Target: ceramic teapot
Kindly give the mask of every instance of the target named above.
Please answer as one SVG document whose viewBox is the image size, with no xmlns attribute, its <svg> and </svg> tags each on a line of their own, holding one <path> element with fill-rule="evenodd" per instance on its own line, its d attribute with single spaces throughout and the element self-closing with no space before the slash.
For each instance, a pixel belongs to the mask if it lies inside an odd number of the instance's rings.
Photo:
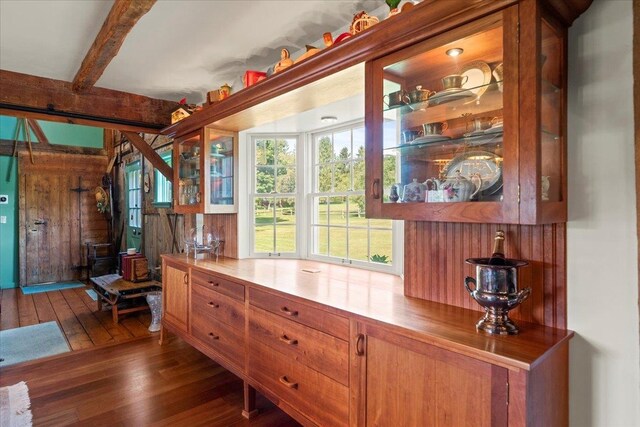
<svg viewBox="0 0 640 427">
<path fill-rule="evenodd" d="M 475 174 L 471 175 L 471 180 L 464 177 L 459 170 L 456 170 L 454 176 L 446 179 L 441 187 L 444 191 L 444 202 L 463 202 L 468 201 L 478 194 L 482 186 L 482 180 L 479 174 Z"/>
<path fill-rule="evenodd" d="M 404 186 L 403 195 L 402 201 L 406 203 L 417 202 L 424 202 L 426 193 L 426 187 L 423 183 L 419 183 L 417 179 L 413 178 L 413 182 Z"/>
</svg>

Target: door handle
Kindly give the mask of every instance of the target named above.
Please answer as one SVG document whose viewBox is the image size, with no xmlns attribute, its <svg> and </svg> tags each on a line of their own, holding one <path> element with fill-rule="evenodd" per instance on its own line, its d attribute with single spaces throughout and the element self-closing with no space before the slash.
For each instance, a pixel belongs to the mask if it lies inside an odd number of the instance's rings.
<svg viewBox="0 0 640 427">
<path fill-rule="evenodd" d="M 46 225 L 47 223 L 47 221 L 45 220 L 36 219 L 35 221 L 34 219 L 34 225 Z"/>
<path fill-rule="evenodd" d="M 373 199 L 380 199 L 380 193 L 379 189 L 380 185 L 380 179 L 374 179 L 371 185 L 371 194 Z"/>
<path fill-rule="evenodd" d="M 364 342 L 365 338 L 364 334 L 359 333 L 361 334 L 357 334 L 356 338 L 355 349 L 355 355 L 358 356 L 363 356 L 365 353 Z"/>
</svg>

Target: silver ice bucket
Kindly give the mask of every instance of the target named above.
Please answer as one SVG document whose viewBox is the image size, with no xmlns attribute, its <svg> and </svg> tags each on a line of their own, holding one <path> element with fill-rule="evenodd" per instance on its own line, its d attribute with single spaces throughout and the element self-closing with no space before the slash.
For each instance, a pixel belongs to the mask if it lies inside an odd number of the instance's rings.
<svg viewBox="0 0 640 427">
<path fill-rule="evenodd" d="M 518 268 L 528 265 L 527 261 L 511 259 L 504 260 L 504 265 L 490 265 L 490 258 L 470 258 L 465 261 L 476 267 L 476 279 L 466 276 L 465 283 L 465 288 L 474 300 L 485 309 L 485 316 L 476 324 L 476 328 L 491 334 L 509 335 L 518 334 L 518 327 L 508 318 L 508 311 L 516 307 L 528 298 L 531 292 L 531 287 L 518 291 L 517 278 Z"/>
</svg>

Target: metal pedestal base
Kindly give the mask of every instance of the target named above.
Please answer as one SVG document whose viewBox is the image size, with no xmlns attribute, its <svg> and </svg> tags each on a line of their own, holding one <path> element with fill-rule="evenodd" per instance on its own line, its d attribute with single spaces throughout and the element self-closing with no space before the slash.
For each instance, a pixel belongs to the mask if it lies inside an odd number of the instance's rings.
<svg viewBox="0 0 640 427">
<path fill-rule="evenodd" d="M 508 316 L 508 310 L 504 310 L 497 308 L 485 308 L 485 315 L 476 325 L 477 330 L 481 330 L 490 334 L 507 335 L 515 335 L 519 333 L 519 329 Z"/>
</svg>

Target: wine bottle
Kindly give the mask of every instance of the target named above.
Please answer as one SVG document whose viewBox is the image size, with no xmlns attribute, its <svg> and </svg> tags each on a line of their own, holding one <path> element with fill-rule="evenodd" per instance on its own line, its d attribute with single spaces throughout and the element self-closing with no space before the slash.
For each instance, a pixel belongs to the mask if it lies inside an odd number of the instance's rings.
<svg viewBox="0 0 640 427">
<path fill-rule="evenodd" d="M 494 248 L 493 253 L 488 263 L 490 265 L 502 266 L 507 265 L 507 263 L 504 252 L 504 244 L 505 234 L 503 230 L 498 230 L 495 235 L 494 242 Z"/>
</svg>

